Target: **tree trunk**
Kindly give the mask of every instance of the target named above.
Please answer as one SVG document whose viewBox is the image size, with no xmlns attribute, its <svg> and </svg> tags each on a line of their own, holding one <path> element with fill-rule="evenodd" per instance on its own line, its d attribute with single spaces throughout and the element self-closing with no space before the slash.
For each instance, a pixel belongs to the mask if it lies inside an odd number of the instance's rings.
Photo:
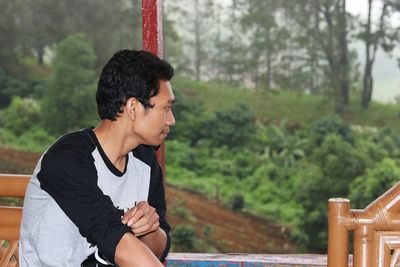
<svg viewBox="0 0 400 267">
<path fill-rule="evenodd" d="M 369 0 L 368 3 L 368 14 L 365 35 L 365 46 L 366 52 L 365 65 L 363 79 L 363 87 L 361 101 L 361 105 L 363 108 L 367 108 L 369 104 L 369 99 L 370 91 L 372 88 L 372 62 L 370 58 L 371 57 L 370 52 L 372 40 L 371 33 L 371 13 L 373 0 Z"/>
<path fill-rule="evenodd" d="M 201 49 L 200 30 L 200 21 L 199 0 L 195 0 L 195 72 L 196 80 L 200 81 L 201 75 L 201 66 L 202 62 L 201 57 Z"/>
<path fill-rule="evenodd" d="M 348 57 L 347 36 L 347 32 L 346 9 L 346 0 L 342 0 L 341 7 L 338 3 L 338 13 L 339 37 L 338 35 L 339 41 L 340 50 L 339 68 L 338 68 L 340 76 L 340 101 L 343 106 L 347 106 L 349 102 L 349 80 L 348 75 L 349 71 L 348 62 Z"/>
<path fill-rule="evenodd" d="M 271 89 L 272 78 L 271 53 L 271 45 L 268 45 L 266 55 L 267 76 L 266 79 L 266 89 L 269 90 Z M 271 36 L 270 32 L 270 28 L 267 29 L 268 42 L 269 44 L 271 39 L 270 36 Z"/>
<path fill-rule="evenodd" d="M 43 65 L 44 63 L 44 47 L 42 46 L 37 46 L 36 49 L 37 57 L 37 61 L 39 65 Z"/>
<path fill-rule="evenodd" d="M 319 74 L 318 76 L 317 71 L 319 68 L 317 52 L 317 47 L 316 43 L 313 41 L 309 43 L 309 54 L 310 58 L 309 62 L 310 66 L 310 93 L 313 94 L 319 94 L 320 90 L 318 80 Z M 316 8 L 314 8 L 312 14 L 314 26 L 310 29 L 313 31 L 309 34 L 314 34 L 318 32 L 319 30 L 320 19 L 319 14 L 319 10 Z"/>
<path fill-rule="evenodd" d="M 373 66 L 379 42 L 379 38 L 384 38 L 385 32 L 384 34 L 385 24 L 385 18 L 388 6 L 389 5 L 387 1 L 383 1 L 383 5 L 379 23 L 379 27 L 378 32 L 381 37 L 375 38 L 372 36 L 371 29 L 372 20 L 371 17 L 371 12 L 373 0 L 368 0 L 368 15 L 365 34 L 366 35 L 365 39 L 366 53 L 366 60 L 363 79 L 363 88 L 362 92 L 361 105 L 363 108 L 367 108 L 372 100 L 373 84 Z"/>
</svg>

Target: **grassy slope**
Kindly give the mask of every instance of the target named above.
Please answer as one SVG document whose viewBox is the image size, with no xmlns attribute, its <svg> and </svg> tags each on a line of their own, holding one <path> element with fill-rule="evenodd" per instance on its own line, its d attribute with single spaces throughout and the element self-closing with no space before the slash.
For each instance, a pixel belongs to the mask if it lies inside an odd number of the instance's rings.
<svg viewBox="0 0 400 267">
<path fill-rule="evenodd" d="M 198 101 L 203 102 L 208 111 L 213 111 L 222 108 L 229 107 L 237 103 L 242 102 L 248 104 L 257 117 L 264 121 L 272 121 L 281 120 L 285 118 L 290 122 L 305 124 L 315 119 L 333 114 L 334 104 L 332 100 L 327 97 L 304 94 L 300 94 L 295 92 L 266 92 L 232 86 L 232 85 L 213 83 L 197 82 L 177 77 L 173 82 L 174 89 L 180 92 L 190 101 Z M 361 109 L 357 99 L 353 99 L 351 103 L 342 116 L 345 121 L 352 124 L 366 125 L 378 127 L 383 127 L 388 126 L 400 130 L 399 120 L 400 114 L 400 106 L 393 104 L 385 104 L 373 102 L 368 109 Z"/>
</svg>

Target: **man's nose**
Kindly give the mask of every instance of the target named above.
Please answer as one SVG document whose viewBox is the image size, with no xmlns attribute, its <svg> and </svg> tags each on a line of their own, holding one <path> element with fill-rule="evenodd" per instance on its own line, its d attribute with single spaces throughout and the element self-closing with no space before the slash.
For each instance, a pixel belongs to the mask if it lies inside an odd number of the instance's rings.
<svg viewBox="0 0 400 267">
<path fill-rule="evenodd" d="M 175 118 L 173 114 L 172 110 L 171 110 L 168 115 L 168 119 L 167 122 L 169 126 L 174 126 L 176 121 L 175 122 Z"/>
</svg>

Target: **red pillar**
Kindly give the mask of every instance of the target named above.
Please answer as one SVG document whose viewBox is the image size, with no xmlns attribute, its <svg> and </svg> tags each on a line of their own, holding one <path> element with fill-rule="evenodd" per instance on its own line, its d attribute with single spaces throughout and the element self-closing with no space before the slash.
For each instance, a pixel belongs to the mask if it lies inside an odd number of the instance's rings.
<svg viewBox="0 0 400 267">
<path fill-rule="evenodd" d="M 163 31 L 162 16 L 162 0 L 142 0 L 142 27 L 143 49 L 152 53 L 156 55 L 161 58 L 163 57 Z M 165 178 L 165 144 L 163 143 L 160 147 L 157 152 L 157 156 Z"/>
</svg>

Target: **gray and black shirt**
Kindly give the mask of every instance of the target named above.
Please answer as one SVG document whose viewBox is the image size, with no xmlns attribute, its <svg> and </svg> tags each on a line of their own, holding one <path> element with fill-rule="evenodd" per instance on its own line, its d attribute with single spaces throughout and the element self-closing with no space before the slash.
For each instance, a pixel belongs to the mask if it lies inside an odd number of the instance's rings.
<svg viewBox="0 0 400 267">
<path fill-rule="evenodd" d="M 167 255 L 170 243 L 168 235 L 170 228 L 165 218 L 166 212 L 165 195 L 161 169 L 157 161 L 154 148 L 142 145 L 135 149 L 126 156 L 126 164 L 123 172 L 119 171 L 109 160 L 102 149 L 92 129 L 87 129 L 67 134 L 57 140 L 39 160 L 28 186 L 24 203 L 19 252 L 21 267 L 30 266 L 80 266 L 83 261 L 97 250 L 110 262 L 114 262 L 115 250 L 118 243 L 124 234 L 132 230 L 121 222 L 124 208 L 132 208 L 135 202 L 146 201 L 155 208 L 160 218 L 160 228 L 167 232 L 168 242 L 163 258 Z"/>
</svg>

